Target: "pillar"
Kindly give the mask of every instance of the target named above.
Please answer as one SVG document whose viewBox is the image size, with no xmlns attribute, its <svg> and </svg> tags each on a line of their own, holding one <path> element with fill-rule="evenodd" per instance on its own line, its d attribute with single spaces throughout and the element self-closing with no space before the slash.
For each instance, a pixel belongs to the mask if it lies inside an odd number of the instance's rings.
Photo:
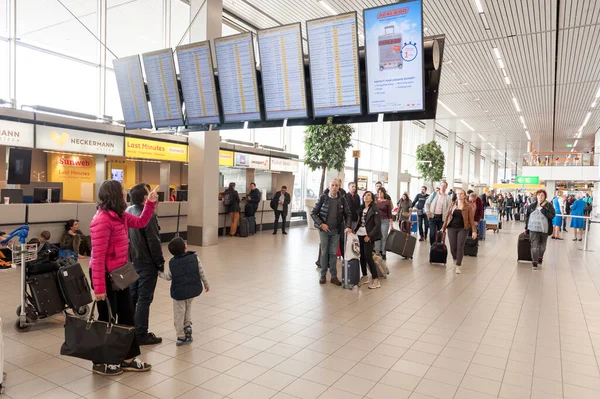
<svg viewBox="0 0 600 399">
<path fill-rule="evenodd" d="M 475 164 L 470 167 L 474 169 L 474 180 L 475 184 L 480 184 L 482 183 L 481 178 L 481 149 L 476 147 L 475 152 Z"/>
<path fill-rule="evenodd" d="M 469 187 L 470 179 L 470 170 L 472 169 L 472 165 L 470 165 L 470 152 L 471 144 L 468 142 L 463 144 L 462 159 L 462 186 L 463 190 L 468 191 Z"/>
<path fill-rule="evenodd" d="M 429 143 L 435 139 L 435 121 L 436 120 L 432 119 L 430 120 L 426 120 L 425 133 L 425 143 Z"/>
<path fill-rule="evenodd" d="M 388 193 L 395 202 L 400 198 L 402 191 L 402 182 L 400 178 L 402 172 L 401 168 L 402 164 L 402 150 L 403 122 L 390 122 L 388 123 L 384 123 L 384 128 L 390 129 L 389 156 L 388 183 Z"/>
<path fill-rule="evenodd" d="M 448 152 L 446 162 L 446 180 L 448 184 L 449 190 L 455 186 L 455 169 L 456 147 L 456 132 L 449 132 L 448 137 Z"/>
<path fill-rule="evenodd" d="M 165 201 L 169 201 L 170 176 L 171 172 L 171 166 L 170 162 L 160 162 L 160 175 L 159 186 L 160 184 L 159 191 L 165 192 Z"/>
<path fill-rule="evenodd" d="M 499 162 L 497 159 L 493 164 L 493 180 L 491 183 L 492 185 L 498 182 L 499 180 Z"/>
<path fill-rule="evenodd" d="M 96 174 L 95 179 L 96 180 L 94 193 L 97 200 L 98 194 L 101 184 L 107 179 L 106 156 L 102 155 L 95 155 Z"/>
<path fill-rule="evenodd" d="M 189 245 L 205 246 L 216 245 L 218 237 L 218 216 L 219 170 L 218 159 L 220 136 L 218 131 L 210 131 L 206 132 L 190 132 L 188 141 L 189 147 L 189 175 L 195 177 L 188 179 L 188 231 L 187 237 Z M 190 42 L 197 42 L 211 39 L 221 36 L 223 7 L 222 0 L 190 0 L 190 22 L 198 14 L 190 29 Z M 213 62 L 215 55 L 213 50 Z"/>
<path fill-rule="evenodd" d="M 492 165 L 491 159 L 491 155 L 486 155 L 484 165 L 484 179 L 481 184 L 486 184 L 490 189 L 493 183 L 490 180 L 490 172 Z"/>
</svg>

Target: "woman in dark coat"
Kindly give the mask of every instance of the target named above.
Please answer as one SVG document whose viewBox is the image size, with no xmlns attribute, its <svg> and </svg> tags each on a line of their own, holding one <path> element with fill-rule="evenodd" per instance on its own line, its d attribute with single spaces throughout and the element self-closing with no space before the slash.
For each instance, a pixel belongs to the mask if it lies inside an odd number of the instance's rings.
<svg viewBox="0 0 600 399">
<path fill-rule="evenodd" d="M 538 270 L 538 265 L 542 264 L 548 238 L 548 236 L 552 234 L 553 230 L 552 221 L 555 216 L 555 210 L 553 204 L 547 200 L 547 194 L 545 190 L 538 190 L 536 193 L 536 201 L 531 203 L 527 208 L 525 217 L 526 229 L 529 233 L 531 246 L 532 266 L 533 270 Z"/>
<path fill-rule="evenodd" d="M 362 274 L 361 283 L 368 283 L 367 268 L 368 263 L 372 277 L 372 281 L 368 288 L 373 289 L 381 288 L 378 276 L 378 271 L 373 258 L 374 246 L 375 241 L 381 240 L 381 218 L 372 192 L 368 191 L 363 194 L 363 205 L 358 209 L 359 222 L 353 231 L 358 235 L 360 243 L 360 259 Z"/>
</svg>

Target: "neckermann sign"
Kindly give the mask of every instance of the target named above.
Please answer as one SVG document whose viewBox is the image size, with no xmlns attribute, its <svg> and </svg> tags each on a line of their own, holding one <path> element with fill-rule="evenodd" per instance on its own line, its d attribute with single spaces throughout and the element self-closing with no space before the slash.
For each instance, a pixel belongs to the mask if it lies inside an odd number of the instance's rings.
<svg viewBox="0 0 600 399">
<path fill-rule="evenodd" d="M 18 147 L 33 148 L 34 144 L 34 125 L 23 123 L 4 120 L 0 120 L 0 145 Z"/>
<path fill-rule="evenodd" d="M 120 156 L 124 156 L 124 138 L 119 136 L 55 127 L 42 125 L 36 126 L 36 148 L 40 149 L 83 153 L 101 155 Z"/>
</svg>

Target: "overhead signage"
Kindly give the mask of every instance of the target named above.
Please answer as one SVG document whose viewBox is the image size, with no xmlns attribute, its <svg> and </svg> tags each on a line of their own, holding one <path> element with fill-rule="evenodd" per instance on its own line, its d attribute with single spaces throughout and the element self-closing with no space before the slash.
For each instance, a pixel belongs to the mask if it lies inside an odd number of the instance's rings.
<svg viewBox="0 0 600 399">
<path fill-rule="evenodd" d="M 238 167 L 249 167 L 250 165 L 250 154 L 240 153 L 235 152 L 235 166 Z"/>
<path fill-rule="evenodd" d="M 219 166 L 231 167 L 234 166 L 234 152 L 231 151 L 221 150 L 219 152 Z"/>
<path fill-rule="evenodd" d="M 82 131 L 71 129 L 60 128 L 43 125 L 36 125 L 36 143 L 35 148 L 48 150 L 73 152 L 100 155 L 123 156 L 124 138 L 119 136 Z"/>
<path fill-rule="evenodd" d="M 29 148 L 33 148 L 34 144 L 34 125 L 23 123 L 4 120 L 0 120 L 0 145 Z"/>
<path fill-rule="evenodd" d="M 269 170 L 270 166 L 270 158 L 267 156 L 263 156 L 250 154 L 249 161 L 249 167 L 254 169 L 261 170 Z"/>
<path fill-rule="evenodd" d="M 352 153 L 352 157 L 355 158 L 360 158 L 361 156 L 361 151 L 359 150 L 353 150 Z"/>
<path fill-rule="evenodd" d="M 424 110 L 424 92 L 422 0 L 405 0 L 380 7 L 364 10 L 365 39 L 368 105 L 368 112 L 372 114 L 409 111 L 419 111 Z"/>
<path fill-rule="evenodd" d="M 188 161 L 188 146 L 184 144 L 180 144 L 134 138 L 127 137 L 126 140 L 126 157 L 148 159 L 165 161 L 186 162 Z"/>
<path fill-rule="evenodd" d="M 519 184 L 539 184 L 539 176 L 517 176 L 516 179 L 516 183 Z"/>
<path fill-rule="evenodd" d="M 270 161 L 271 164 L 270 168 L 272 171 L 293 172 L 298 172 L 298 161 L 291 159 L 274 158 L 272 157 Z"/>
</svg>

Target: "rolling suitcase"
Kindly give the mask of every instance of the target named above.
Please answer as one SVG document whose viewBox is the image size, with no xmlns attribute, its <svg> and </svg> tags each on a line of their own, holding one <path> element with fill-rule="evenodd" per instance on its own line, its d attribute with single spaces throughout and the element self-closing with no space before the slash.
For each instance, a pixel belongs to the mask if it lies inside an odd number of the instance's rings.
<svg viewBox="0 0 600 399">
<path fill-rule="evenodd" d="M 360 284 L 360 246 L 359 239 L 357 235 L 353 233 L 348 233 L 344 238 L 344 247 L 343 252 L 344 256 L 342 262 L 342 286 L 346 289 L 351 289 L 355 286 L 359 286 Z M 338 251 L 341 257 L 342 251 L 340 246 L 338 246 Z"/>
<path fill-rule="evenodd" d="M 447 259 L 448 253 L 447 248 L 445 244 L 445 233 L 439 232 L 439 230 L 436 234 L 435 241 L 430 248 L 430 253 L 429 260 L 430 264 L 434 263 L 447 264 Z"/>
<path fill-rule="evenodd" d="M 476 238 L 475 241 L 472 237 L 468 237 L 465 243 L 464 254 L 466 256 L 471 256 L 476 257 L 478 253 L 478 241 Z"/>
<path fill-rule="evenodd" d="M 393 230 L 389 233 L 386 245 L 386 251 L 392 252 L 403 257 L 412 259 L 416 245 L 417 239 L 409 233 L 403 231 Z"/>
<path fill-rule="evenodd" d="M 387 279 L 387 275 L 389 275 L 389 270 L 385 262 L 382 257 L 374 253 L 373 254 L 373 259 L 377 268 L 378 276 L 380 278 L 382 278 Z"/>
<path fill-rule="evenodd" d="M 36 303 L 39 316 L 47 317 L 61 312 L 66 308 L 58 286 L 56 273 L 50 272 L 52 273 L 47 273 L 30 276 L 29 281 L 30 279 L 29 285 Z"/>
<path fill-rule="evenodd" d="M 240 218 L 239 232 L 239 236 L 242 237 L 248 237 L 249 233 L 249 225 L 248 220 L 245 216 L 244 218 Z"/>
<path fill-rule="evenodd" d="M 531 246 L 529 234 L 525 232 L 519 235 L 518 240 L 518 261 L 527 261 L 532 262 L 531 251 Z"/>
<path fill-rule="evenodd" d="M 416 213 L 412 213 L 410 218 L 411 224 L 411 228 L 410 232 L 416 234 L 418 230 L 418 216 Z"/>
<path fill-rule="evenodd" d="M 478 239 L 483 240 L 485 240 L 486 230 L 486 223 L 485 219 L 481 219 L 478 224 Z"/>
<path fill-rule="evenodd" d="M 90 286 L 80 264 L 75 262 L 64 262 L 67 263 L 60 268 L 57 275 L 58 281 L 65 303 L 72 309 L 77 309 L 93 302 Z"/>
</svg>

